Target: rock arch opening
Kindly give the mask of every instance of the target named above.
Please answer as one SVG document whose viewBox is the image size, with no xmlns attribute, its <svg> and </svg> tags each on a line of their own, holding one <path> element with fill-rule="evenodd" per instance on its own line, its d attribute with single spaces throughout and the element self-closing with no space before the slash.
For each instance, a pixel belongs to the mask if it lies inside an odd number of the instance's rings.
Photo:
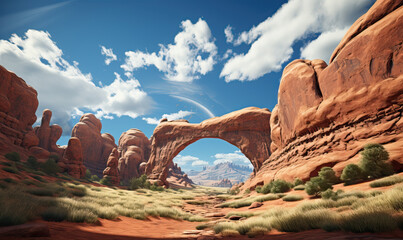
<svg viewBox="0 0 403 240">
<path fill-rule="evenodd" d="M 212 118 L 204 121 L 198 124 L 191 124 L 185 120 L 161 122 L 156 128 L 151 139 L 151 152 L 149 160 L 146 167 L 146 173 L 150 181 L 160 184 L 169 185 L 166 181 L 169 165 L 172 164 L 173 158 L 189 145 L 203 138 L 219 138 L 237 147 L 250 161 L 254 168 L 254 174 L 258 171 L 265 160 L 269 158 L 271 141 L 270 136 L 270 118 L 271 112 L 267 109 L 262 109 L 254 107 L 250 107 L 224 115 L 224 116 Z"/>
</svg>

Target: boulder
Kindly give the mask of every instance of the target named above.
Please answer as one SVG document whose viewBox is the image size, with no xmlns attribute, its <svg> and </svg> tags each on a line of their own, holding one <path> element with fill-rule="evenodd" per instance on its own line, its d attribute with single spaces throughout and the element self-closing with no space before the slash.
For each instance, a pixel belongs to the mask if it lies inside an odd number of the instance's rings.
<svg viewBox="0 0 403 240">
<path fill-rule="evenodd" d="M 119 141 L 119 145 L 118 149 L 119 157 L 118 167 L 121 180 L 127 181 L 132 178 L 136 178 L 140 177 L 140 164 L 148 161 L 150 150 L 150 142 L 148 138 L 144 134 L 144 133 L 137 129 L 131 129 L 121 134 Z"/>
<path fill-rule="evenodd" d="M 242 189 L 247 189 L 262 183 L 267 183 L 275 178 L 293 181 L 296 177 L 306 180 L 316 175 L 323 166 L 332 167 L 339 176 L 346 165 L 360 162 L 360 152 L 367 143 L 382 143 L 390 155 L 390 159 L 396 171 L 401 171 L 403 167 L 403 122 L 402 118 L 403 106 L 403 56 L 402 52 L 403 20 L 403 1 L 386 0 L 376 2 L 369 11 L 357 20 L 351 27 L 332 55 L 330 63 L 327 67 L 323 61 L 294 60 L 284 70 L 279 88 L 278 103 L 274 109 L 270 120 L 271 136 L 271 155 L 263 164 L 256 176 L 248 180 Z"/>
<path fill-rule="evenodd" d="M 113 149 L 109 157 L 107 162 L 107 166 L 103 172 L 104 178 L 108 176 L 111 181 L 111 183 L 115 185 L 119 185 L 120 181 L 118 167 L 118 156 L 119 158 L 118 152 L 116 148 L 113 148 Z"/>
<path fill-rule="evenodd" d="M 248 208 L 248 209 L 252 209 L 261 207 L 263 204 L 264 203 L 259 202 L 255 202 L 251 204 Z"/>
<path fill-rule="evenodd" d="M 80 120 L 74 127 L 72 131 L 72 137 L 77 137 L 80 141 L 82 146 L 83 152 L 84 165 L 90 170 L 92 174 L 95 174 L 101 177 L 106 166 L 108 158 L 113 148 L 116 148 L 115 140 L 112 135 L 108 134 L 101 134 L 102 125 L 99 119 L 98 119 L 92 114 L 84 114 L 80 119 Z"/>
</svg>

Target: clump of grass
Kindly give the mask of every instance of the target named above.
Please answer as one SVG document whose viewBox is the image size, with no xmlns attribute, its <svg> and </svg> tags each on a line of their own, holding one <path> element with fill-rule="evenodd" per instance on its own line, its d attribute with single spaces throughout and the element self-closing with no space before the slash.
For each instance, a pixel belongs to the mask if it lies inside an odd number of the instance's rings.
<svg viewBox="0 0 403 240">
<path fill-rule="evenodd" d="M 367 210 L 363 209 L 363 210 L 354 211 L 342 215 L 341 220 L 340 227 L 345 231 L 349 231 L 358 233 L 367 232 L 387 232 L 394 231 L 398 227 L 396 219 L 390 214 L 384 211 L 375 211 Z"/>
<path fill-rule="evenodd" d="M 253 197 L 249 197 L 244 199 L 237 200 L 223 203 L 217 206 L 223 208 L 227 207 L 234 208 L 238 208 L 242 207 L 249 206 L 254 202 L 263 202 L 268 201 L 275 200 L 280 198 L 280 196 L 275 194 L 268 194 L 266 195 Z"/>
<path fill-rule="evenodd" d="M 370 184 L 370 187 L 374 188 L 388 186 L 394 185 L 399 183 L 403 182 L 403 176 L 398 175 L 395 175 L 387 177 L 371 182 Z"/>
<path fill-rule="evenodd" d="M 201 225 L 197 225 L 196 228 L 198 230 L 202 230 L 210 227 L 210 225 L 206 224 L 199 224 Z"/>
<path fill-rule="evenodd" d="M 186 201 L 187 204 L 196 205 L 204 205 L 208 202 L 202 201 L 192 200 L 190 201 Z"/>
<path fill-rule="evenodd" d="M 266 235 L 264 234 L 268 231 L 267 228 L 261 227 L 254 227 L 248 231 L 247 234 L 248 237 L 253 238 L 257 236 L 261 236 Z"/>
<path fill-rule="evenodd" d="M 300 195 L 287 195 L 281 199 L 284 201 L 299 201 L 303 199 L 304 198 Z"/>
<path fill-rule="evenodd" d="M 43 178 L 41 176 L 35 175 L 31 177 L 33 177 L 33 178 L 41 182 L 46 183 L 47 181 Z"/>
<path fill-rule="evenodd" d="M 16 152 L 11 152 L 9 153 L 8 153 L 4 155 L 7 159 L 15 162 L 19 162 L 21 159 L 20 154 Z"/>
<path fill-rule="evenodd" d="M 29 195 L 16 189 L 5 189 L 0 191 L 0 226 L 5 226 L 21 224 L 33 219 L 36 215 L 36 211 L 38 208 L 38 202 Z"/>
<path fill-rule="evenodd" d="M 5 181 L 4 182 L 16 184 L 17 182 L 17 181 L 11 178 L 6 178 L 1 180 Z"/>
<path fill-rule="evenodd" d="M 67 217 L 67 220 L 71 222 L 81 222 L 94 223 L 98 220 L 97 216 L 93 213 L 87 210 L 83 209 L 72 209 L 68 211 L 70 212 L 69 213 Z"/>
<path fill-rule="evenodd" d="M 223 229 L 225 230 L 221 231 L 222 236 L 227 237 L 236 237 L 240 235 L 238 231 L 231 229 Z"/>
<path fill-rule="evenodd" d="M 224 231 L 225 230 L 234 230 L 238 232 L 239 234 L 244 235 L 248 233 L 251 229 L 259 227 L 260 228 L 265 229 L 266 232 L 271 230 L 271 227 L 269 221 L 267 221 L 267 219 L 260 217 L 253 217 L 255 218 L 250 218 L 244 221 L 236 222 L 225 222 L 219 223 L 214 226 L 214 229 L 215 233 L 219 233 Z"/>
<path fill-rule="evenodd" d="M 25 191 L 28 193 L 36 196 L 53 196 L 54 194 L 54 192 L 52 190 L 44 188 L 29 188 Z"/>
<path fill-rule="evenodd" d="M 298 185 L 296 186 L 292 189 L 300 191 L 301 190 L 305 190 L 305 185 Z"/>
</svg>

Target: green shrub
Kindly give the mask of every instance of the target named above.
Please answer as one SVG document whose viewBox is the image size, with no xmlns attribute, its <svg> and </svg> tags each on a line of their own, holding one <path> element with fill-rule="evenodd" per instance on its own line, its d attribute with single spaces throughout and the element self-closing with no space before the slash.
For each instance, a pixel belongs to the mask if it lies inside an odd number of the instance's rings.
<svg viewBox="0 0 403 240">
<path fill-rule="evenodd" d="M 332 188 L 332 186 L 331 184 L 320 177 L 313 177 L 306 183 L 305 187 L 305 191 L 310 195 L 317 195 L 321 192 L 326 190 L 330 188 Z"/>
<path fill-rule="evenodd" d="M 138 178 L 134 178 L 130 179 L 129 184 L 129 188 L 130 190 L 134 190 L 142 188 L 150 188 L 151 185 L 150 184 L 147 180 L 147 176 L 144 174 Z"/>
<path fill-rule="evenodd" d="M 153 191 L 164 191 L 164 188 L 161 186 L 156 185 L 158 184 L 153 184 L 151 185 L 150 185 L 149 189 Z"/>
<path fill-rule="evenodd" d="M 100 180 L 100 184 L 108 186 L 111 186 L 112 184 L 109 176 L 107 176 L 105 177 Z"/>
<path fill-rule="evenodd" d="M 68 213 L 68 212 L 65 208 L 57 207 L 50 207 L 46 209 L 41 213 L 42 220 L 49 221 L 60 222 L 67 219 Z"/>
<path fill-rule="evenodd" d="M 86 179 L 90 180 L 92 176 L 91 171 L 88 169 L 86 169 L 85 176 Z"/>
<path fill-rule="evenodd" d="M 100 181 L 100 179 L 97 175 L 93 175 L 90 177 L 90 181 Z"/>
<path fill-rule="evenodd" d="M 42 171 L 49 175 L 55 175 L 60 172 L 60 168 L 56 162 L 53 158 L 49 158 L 45 163 L 41 164 L 40 168 L 41 168 Z"/>
<path fill-rule="evenodd" d="M 378 144 L 368 144 L 364 146 L 364 150 L 361 153 L 362 158 L 360 164 L 362 170 L 365 175 L 371 178 L 377 178 L 393 174 L 393 169 L 390 164 L 386 162 L 389 158 L 389 154 L 382 145 Z"/>
<path fill-rule="evenodd" d="M 36 170 L 37 169 L 39 168 L 39 164 L 36 157 L 32 156 L 29 156 L 27 160 L 27 163 L 28 167 L 29 167 Z"/>
<path fill-rule="evenodd" d="M 338 198 L 338 193 L 333 191 L 331 190 L 333 189 L 327 189 L 327 190 L 321 193 L 322 200 L 323 199 L 328 199 L 337 200 Z"/>
<path fill-rule="evenodd" d="M 264 194 L 270 193 L 270 191 L 272 187 L 272 183 L 274 181 L 270 181 L 272 182 L 262 185 L 264 186 L 262 187 L 260 192 Z"/>
<path fill-rule="evenodd" d="M 258 185 L 260 186 L 256 186 L 255 190 L 257 193 L 261 193 L 262 189 L 262 186 Z"/>
<path fill-rule="evenodd" d="M 240 191 L 239 187 L 237 187 L 233 189 L 229 189 L 228 192 L 230 195 L 237 195 Z"/>
<path fill-rule="evenodd" d="M 299 185 L 303 185 L 305 183 L 299 178 L 295 178 L 293 184 L 294 187 Z"/>
<path fill-rule="evenodd" d="M 383 178 L 372 182 L 370 184 L 371 187 L 373 188 L 387 186 L 395 185 L 395 184 L 403 182 L 403 176 L 395 175 L 397 176 L 392 176 Z"/>
<path fill-rule="evenodd" d="M 292 184 L 280 179 L 272 181 L 269 183 L 264 185 L 261 189 L 261 193 L 265 194 L 270 193 L 282 193 L 286 192 L 290 190 Z"/>
<path fill-rule="evenodd" d="M 248 194 L 252 191 L 250 189 L 246 189 L 244 193 L 244 194 Z"/>
<path fill-rule="evenodd" d="M 363 176 L 361 168 L 357 165 L 355 164 L 348 164 L 343 170 L 341 176 L 341 180 L 345 182 L 346 184 L 347 185 L 355 183 L 362 179 Z"/>
<path fill-rule="evenodd" d="M 202 230 L 207 228 L 210 226 L 207 224 L 199 224 L 201 225 L 197 225 L 196 228 L 198 230 Z"/>
<path fill-rule="evenodd" d="M 20 155 L 18 154 L 20 153 L 15 152 L 11 152 L 9 153 L 8 153 L 4 155 L 7 159 L 15 162 L 19 162 L 21 159 Z"/>
<path fill-rule="evenodd" d="M 339 182 L 339 180 L 336 176 L 334 170 L 330 167 L 322 167 L 318 174 L 319 178 L 320 177 L 324 180 L 333 185 L 334 184 L 338 182 Z"/>
</svg>

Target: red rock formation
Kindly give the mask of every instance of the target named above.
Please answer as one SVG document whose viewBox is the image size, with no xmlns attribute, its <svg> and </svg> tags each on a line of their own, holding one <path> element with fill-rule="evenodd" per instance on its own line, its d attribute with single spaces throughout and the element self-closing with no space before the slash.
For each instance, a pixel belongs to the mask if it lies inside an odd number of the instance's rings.
<svg viewBox="0 0 403 240">
<path fill-rule="evenodd" d="M 26 84 L 26 82 L 11 72 L 7 71 L 4 67 L 0 66 L 0 141 L 4 144 L 0 144 L 0 150 L 4 148 L 5 150 L 11 145 L 21 146 L 27 148 L 37 145 L 38 141 L 32 133 L 32 124 L 37 120 L 35 113 L 38 106 L 37 94 L 36 90 Z"/>
<path fill-rule="evenodd" d="M 167 179 L 166 180 L 171 188 L 184 188 L 191 187 L 193 183 L 194 184 L 192 180 L 189 178 L 187 174 L 183 173 L 180 167 L 175 163 L 175 165 L 172 161 L 168 169 Z"/>
<path fill-rule="evenodd" d="M 119 155 L 119 163 L 118 167 L 120 175 L 121 180 L 127 181 L 135 177 L 137 178 L 141 175 L 139 171 L 140 164 L 147 161 L 149 157 L 150 151 L 150 142 L 143 132 L 137 129 L 131 129 L 126 132 L 122 133 L 119 139 L 119 145 L 118 149 Z"/>
<path fill-rule="evenodd" d="M 254 107 L 250 107 L 218 117 L 206 120 L 198 124 L 191 124 L 186 121 L 171 121 L 161 122 L 154 131 L 151 141 L 152 148 L 150 158 L 147 164 L 146 173 L 151 181 L 160 184 L 168 185 L 166 178 L 168 173 L 169 165 L 174 157 L 188 145 L 202 138 L 220 138 L 238 147 L 245 156 L 252 162 L 255 172 L 259 169 L 264 161 L 269 157 L 271 140 L 269 135 L 270 131 L 269 121 L 271 112 L 267 109 L 262 109 Z"/>
<path fill-rule="evenodd" d="M 222 179 L 220 182 L 216 183 L 212 186 L 217 187 L 231 188 L 232 186 L 232 182 L 228 179 Z"/>
<path fill-rule="evenodd" d="M 34 127 L 34 131 L 39 140 L 38 148 L 39 147 L 40 147 L 50 152 L 56 153 L 60 155 L 62 155 L 64 150 L 60 149 L 58 145 L 56 144 L 62 134 L 62 128 L 58 125 L 54 124 L 50 127 L 50 122 L 52 114 L 52 113 L 49 109 L 45 109 L 42 116 L 41 125 L 38 127 Z"/>
<path fill-rule="evenodd" d="M 75 137 L 73 137 L 69 139 L 68 145 L 64 152 L 63 157 L 60 161 L 59 165 L 73 177 L 78 178 L 83 178 L 85 175 L 86 169 L 84 165 L 83 164 L 83 153 L 81 144 L 79 139 Z"/>
<path fill-rule="evenodd" d="M 111 183 L 115 185 L 119 185 L 120 183 L 119 173 L 118 168 L 118 152 L 116 148 L 113 148 L 113 149 L 109 157 L 107 162 L 107 166 L 103 172 L 104 178 L 107 177 L 109 177 L 111 181 Z"/>
<path fill-rule="evenodd" d="M 402 170 L 403 158 L 403 85 L 403 63 L 402 59 L 403 13 L 402 1 L 377 1 L 369 11 L 355 22 L 334 52 L 328 67 L 318 60 L 310 61 L 295 60 L 284 69 L 278 97 L 278 104 L 273 110 L 271 121 L 272 154 L 254 178 L 247 181 L 244 188 L 248 188 L 262 182 L 267 182 L 275 178 L 285 179 L 290 181 L 297 177 L 305 180 L 315 175 L 322 166 L 331 166 L 339 174 L 346 165 L 360 160 L 360 152 L 365 144 L 371 142 L 383 144 L 390 154 L 390 158 L 397 171 Z"/>
<path fill-rule="evenodd" d="M 102 173 L 106 166 L 107 161 L 110 154 L 113 148 L 117 147 L 114 139 L 112 135 L 108 134 L 101 134 L 102 125 L 99 119 L 98 119 L 92 114 L 84 114 L 80 119 L 80 120 L 74 127 L 72 131 L 72 137 L 76 137 L 80 139 L 83 151 L 84 164 L 92 173 L 102 177 Z"/>
</svg>

